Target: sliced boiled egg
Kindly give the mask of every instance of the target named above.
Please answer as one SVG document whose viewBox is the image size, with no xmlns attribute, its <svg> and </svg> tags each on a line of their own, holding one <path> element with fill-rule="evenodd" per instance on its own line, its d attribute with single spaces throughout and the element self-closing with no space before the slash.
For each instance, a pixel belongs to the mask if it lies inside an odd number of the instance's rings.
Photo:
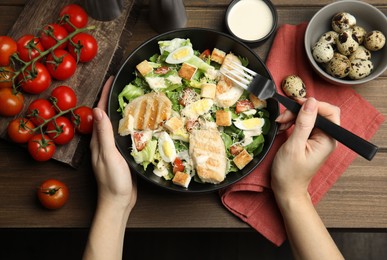
<svg viewBox="0 0 387 260">
<path fill-rule="evenodd" d="M 173 141 L 167 132 L 161 132 L 159 136 L 158 145 L 159 152 L 161 157 L 162 157 L 163 161 L 168 162 L 173 162 L 176 158 L 176 150 Z"/>
<path fill-rule="evenodd" d="M 189 104 L 181 111 L 182 115 L 190 119 L 196 119 L 200 116 L 205 114 L 209 112 L 214 103 L 212 99 L 204 98 Z"/>
<path fill-rule="evenodd" d="M 234 125 L 238 128 L 242 130 L 254 130 L 261 129 L 264 124 L 264 119 L 262 118 L 258 118 L 255 117 L 251 118 L 243 120 L 236 120 L 234 123 Z"/>
<path fill-rule="evenodd" d="M 184 62 L 188 60 L 194 55 L 194 50 L 193 52 L 192 46 L 184 46 L 175 50 L 168 55 L 166 59 L 166 62 L 170 64 L 179 64 Z"/>
</svg>

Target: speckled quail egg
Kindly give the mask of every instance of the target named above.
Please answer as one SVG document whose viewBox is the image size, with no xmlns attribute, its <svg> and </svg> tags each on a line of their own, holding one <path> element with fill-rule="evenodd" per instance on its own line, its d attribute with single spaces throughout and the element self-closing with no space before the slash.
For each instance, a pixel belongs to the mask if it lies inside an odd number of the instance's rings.
<svg viewBox="0 0 387 260">
<path fill-rule="evenodd" d="M 335 53 L 333 58 L 326 65 L 326 71 L 331 75 L 338 78 L 343 78 L 347 76 L 349 72 L 350 68 L 350 60 L 345 56 L 341 54 L 337 53 Z"/>
<path fill-rule="evenodd" d="M 381 31 L 375 30 L 374 31 L 368 32 L 365 37 L 364 41 L 364 45 L 368 50 L 373 51 L 377 51 L 383 48 L 385 44 L 386 40 L 385 36 L 384 35 Z"/>
<path fill-rule="evenodd" d="M 355 52 L 354 52 L 349 56 L 349 60 L 351 61 L 357 59 L 371 60 L 371 52 L 363 46 L 362 45 L 358 47 Z"/>
<path fill-rule="evenodd" d="M 312 50 L 312 54 L 315 60 L 320 63 L 325 63 L 329 61 L 333 58 L 334 52 L 333 47 L 329 44 L 325 42 L 321 42 L 319 41 L 313 46 Z"/>
<path fill-rule="evenodd" d="M 355 25 L 356 25 L 356 18 L 352 15 L 350 13 L 344 12 L 340 12 L 333 16 L 331 24 L 334 31 L 340 33 L 351 28 Z"/>
<path fill-rule="evenodd" d="M 325 33 L 319 38 L 319 40 L 317 41 L 321 42 L 325 42 L 333 46 L 333 48 L 336 44 L 336 40 L 338 37 L 338 33 L 334 31 L 329 31 Z"/>
<path fill-rule="evenodd" d="M 355 25 L 354 27 L 353 25 L 352 32 L 356 37 L 358 39 L 358 43 L 361 44 L 363 43 L 366 33 L 367 33 L 365 29 L 362 27 L 358 25 Z"/>
<path fill-rule="evenodd" d="M 296 75 L 289 75 L 291 76 L 287 76 L 283 81 L 282 80 L 281 87 L 285 94 L 289 97 L 297 98 L 301 98 L 306 96 L 306 87 L 304 83 L 300 77 Z"/>
<path fill-rule="evenodd" d="M 349 72 L 348 77 L 352 79 L 361 79 L 368 76 L 372 71 L 373 69 L 373 65 L 371 61 L 370 60 L 362 59 L 355 59 L 351 61 L 350 69 Z"/>
<path fill-rule="evenodd" d="M 338 50 L 341 54 L 346 55 L 346 56 L 352 54 L 359 46 L 359 44 L 355 35 L 350 31 L 344 31 L 346 32 L 339 33 L 339 35 L 336 41 L 336 45 Z"/>
</svg>

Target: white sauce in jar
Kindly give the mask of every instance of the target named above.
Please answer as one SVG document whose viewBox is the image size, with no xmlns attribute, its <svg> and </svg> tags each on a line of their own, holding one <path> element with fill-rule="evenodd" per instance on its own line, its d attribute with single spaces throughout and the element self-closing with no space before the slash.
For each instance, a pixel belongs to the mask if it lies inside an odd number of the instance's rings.
<svg viewBox="0 0 387 260">
<path fill-rule="evenodd" d="M 237 36 L 242 39 L 251 41 L 258 40 L 264 37 L 271 31 L 273 24 L 273 15 L 270 8 L 264 1 L 260 0 L 241 0 L 234 5 L 229 12 L 227 19 L 228 25 L 231 31 Z"/>
</svg>

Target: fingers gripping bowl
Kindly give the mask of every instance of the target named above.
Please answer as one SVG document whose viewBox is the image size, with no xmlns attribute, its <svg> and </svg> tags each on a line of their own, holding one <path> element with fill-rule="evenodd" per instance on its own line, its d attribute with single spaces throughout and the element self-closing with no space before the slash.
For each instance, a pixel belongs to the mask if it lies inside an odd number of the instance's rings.
<svg viewBox="0 0 387 260">
<path fill-rule="evenodd" d="M 200 51 L 217 48 L 227 53 L 231 52 L 238 56 L 246 58 L 249 62 L 248 67 L 256 71 L 265 77 L 272 78 L 265 65 L 256 54 L 244 44 L 236 40 L 230 36 L 213 30 L 197 28 L 186 28 L 165 33 L 148 40 L 131 53 L 117 73 L 110 94 L 109 99 L 108 114 L 112 122 L 117 147 L 130 166 L 138 175 L 156 185 L 169 190 L 190 193 L 206 192 L 213 191 L 226 187 L 236 182 L 246 176 L 263 160 L 270 148 L 276 135 L 277 129 L 275 119 L 279 113 L 278 103 L 274 100 L 267 100 L 267 105 L 266 109 L 269 113 L 270 130 L 264 137 L 264 145 L 262 150 L 258 155 L 254 156 L 253 160 L 242 169 L 235 172 L 230 172 L 223 181 L 217 184 L 205 183 L 196 182 L 192 180 L 187 188 L 176 185 L 170 181 L 158 176 L 153 173 L 153 167 L 147 167 L 145 171 L 143 166 L 136 163 L 131 154 L 132 142 L 130 136 L 122 136 L 118 134 L 119 122 L 122 117 L 121 113 L 117 112 L 119 108 L 118 96 L 126 85 L 127 85 L 135 79 L 134 71 L 136 70 L 136 66 L 156 53 L 160 52 L 158 41 L 170 41 L 175 38 L 189 39 L 194 49 Z"/>
</svg>

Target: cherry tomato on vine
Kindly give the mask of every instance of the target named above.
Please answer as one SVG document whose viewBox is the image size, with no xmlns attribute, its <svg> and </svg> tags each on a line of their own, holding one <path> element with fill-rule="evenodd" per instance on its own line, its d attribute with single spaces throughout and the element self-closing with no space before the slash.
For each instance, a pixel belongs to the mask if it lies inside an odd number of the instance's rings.
<svg viewBox="0 0 387 260">
<path fill-rule="evenodd" d="M 41 124 L 46 120 L 52 118 L 56 114 L 55 110 L 53 106 L 48 100 L 44 99 L 37 99 L 30 103 L 30 104 L 27 110 L 27 115 L 35 126 L 39 126 Z"/>
<path fill-rule="evenodd" d="M 62 40 L 67 37 L 68 33 L 66 29 L 62 26 L 58 24 L 52 23 L 54 24 L 49 24 L 45 26 L 42 30 L 40 35 L 40 39 L 41 43 L 45 50 L 46 50 L 52 47 L 57 44 L 58 41 Z M 65 49 L 67 46 L 67 41 L 57 47 L 56 49 Z"/>
<path fill-rule="evenodd" d="M 56 149 L 56 145 L 55 144 L 47 135 L 37 134 L 35 135 L 29 139 L 28 144 L 28 151 L 34 160 L 39 161 L 46 161 L 50 159 L 51 159 L 54 154 Z"/>
<path fill-rule="evenodd" d="M 74 110 L 74 114 L 75 116 L 76 117 L 72 116 L 72 121 L 77 131 L 82 134 L 90 134 L 92 133 L 93 125 L 93 118 L 92 109 L 86 106 L 82 106 Z"/>
<path fill-rule="evenodd" d="M 98 51 L 98 44 L 96 40 L 92 35 L 85 33 L 81 32 L 73 37 L 72 38 L 68 45 L 68 49 L 70 53 L 77 61 L 82 62 L 88 62 L 90 61 L 97 55 Z"/>
<path fill-rule="evenodd" d="M 69 4 L 61 9 L 60 14 L 60 19 L 62 20 L 62 24 L 63 26 L 69 33 L 74 31 L 75 29 L 64 20 L 64 19 L 68 18 L 68 19 L 71 23 L 71 24 L 77 28 L 82 28 L 86 26 L 88 22 L 88 16 L 85 10 L 80 6 L 76 4 Z"/>
<path fill-rule="evenodd" d="M 66 202 L 68 201 L 69 193 L 68 187 L 62 182 L 54 179 L 49 179 L 45 181 L 41 183 L 41 184 L 37 190 L 37 195 L 39 200 L 44 207 L 48 209 L 58 209 L 65 205 Z"/>
<path fill-rule="evenodd" d="M 11 66 L 8 66 L 4 67 L 0 67 L 0 88 L 12 88 L 13 83 L 12 82 L 12 78 L 14 74 L 14 70 Z"/>
<path fill-rule="evenodd" d="M 57 49 L 48 55 L 48 56 L 46 60 L 46 65 L 47 69 L 52 77 L 58 80 L 65 80 L 71 77 L 75 72 L 77 67 L 76 60 L 67 51 L 59 49 L 58 51 Z"/>
<path fill-rule="evenodd" d="M 0 66 L 8 66 L 10 63 L 10 56 L 17 52 L 17 44 L 15 40 L 8 36 L 0 36 Z"/>
<path fill-rule="evenodd" d="M 24 73 L 19 75 L 18 78 L 19 81 L 22 89 L 26 92 L 32 94 L 38 94 L 46 90 L 51 84 L 52 80 L 49 72 L 45 66 L 41 63 L 37 62 L 35 64 L 28 66 Z"/>
<path fill-rule="evenodd" d="M 54 141 L 54 143 L 61 145 L 69 143 L 73 138 L 74 136 L 75 130 L 73 125 L 68 118 L 61 116 L 59 116 L 59 117 L 51 121 L 47 124 L 46 132 L 49 137 Z"/>
<path fill-rule="evenodd" d="M 22 93 L 18 92 L 14 93 L 14 90 L 11 88 L 1 88 L 0 91 L 0 115 L 9 117 L 17 115 L 22 109 L 24 105 L 24 97 Z"/>
<path fill-rule="evenodd" d="M 38 38 L 31 34 L 26 34 L 18 39 L 17 42 L 17 49 L 19 54 L 19 58 L 26 62 L 27 62 L 35 58 L 41 54 L 39 53 L 44 51 L 44 49 L 39 39 L 40 38 Z"/>
<path fill-rule="evenodd" d="M 25 118 L 20 117 L 13 120 L 9 122 L 7 129 L 8 136 L 13 142 L 18 143 L 27 143 L 30 138 L 34 135 L 33 129 L 35 128 L 34 124 L 32 122 Z"/>
<path fill-rule="evenodd" d="M 77 97 L 74 90 L 71 88 L 67 86 L 59 86 L 52 90 L 50 97 L 50 100 L 55 103 L 58 108 L 62 111 L 64 111 L 75 107 L 77 102 Z"/>
</svg>

